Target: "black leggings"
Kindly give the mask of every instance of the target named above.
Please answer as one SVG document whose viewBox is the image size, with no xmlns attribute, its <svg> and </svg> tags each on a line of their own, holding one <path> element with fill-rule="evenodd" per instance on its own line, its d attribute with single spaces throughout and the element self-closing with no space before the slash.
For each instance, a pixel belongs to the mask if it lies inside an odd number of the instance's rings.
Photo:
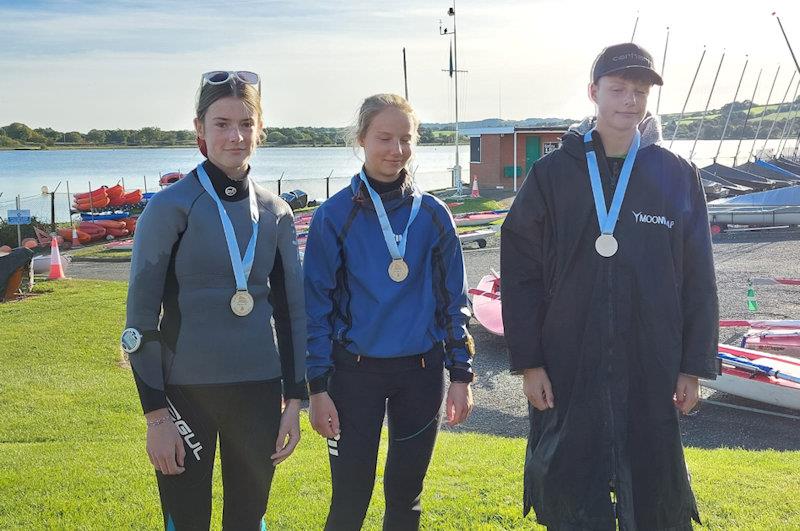
<svg viewBox="0 0 800 531">
<path fill-rule="evenodd" d="M 224 500 L 222 524 L 225 530 L 257 531 L 261 529 L 274 469 L 269 456 L 274 452 L 281 415 L 281 382 L 251 383 L 205 386 L 167 386 L 166 391 L 173 420 L 183 438 L 186 452 L 184 473 L 177 475 L 166 475 L 156 472 L 165 526 L 168 531 L 208 530 L 210 525 L 213 469 L 217 437 L 219 434 Z"/>
<path fill-rule="evenodd" d="M 388 452 L 384 475 L 384 489 L 386 504 L 383 526 L 385 530 L 418 530 L 421 509 L 420 500 L 425 475 L 430 462 L 438 429 L 443 395 L 443 351 L 440 345 L 423 355 L 386 359 L 353 356 L 337 346 L 334 350 L 335 369 L 329 385 L 329 393 L 337 409 L 340 423 L 340 437 L 328 441 L 333 493 L 325 530 L 359 530 L 364 520 L 374 486 L 378 449 L 384 417 L 388 412 L 389 440 Z"/>
</svg>

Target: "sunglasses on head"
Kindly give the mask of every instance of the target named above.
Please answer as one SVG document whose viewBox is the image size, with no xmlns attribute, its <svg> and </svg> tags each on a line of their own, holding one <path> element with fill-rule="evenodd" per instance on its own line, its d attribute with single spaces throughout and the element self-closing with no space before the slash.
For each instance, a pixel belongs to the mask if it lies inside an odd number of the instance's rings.
<svg viewBox="0 0 800 531">
<path fill-rule="evenodd" d="M 211 71 L 203 74 L 201 78 L 201 88 L 207 84 L 215 85 L 219 85 L 231 82 L 233 80 L 244 84 L 257 85 L 259 94 L 260 94 L 261 84 L 259 75 L 253 72 L 247 71 Z"/>
</svg>

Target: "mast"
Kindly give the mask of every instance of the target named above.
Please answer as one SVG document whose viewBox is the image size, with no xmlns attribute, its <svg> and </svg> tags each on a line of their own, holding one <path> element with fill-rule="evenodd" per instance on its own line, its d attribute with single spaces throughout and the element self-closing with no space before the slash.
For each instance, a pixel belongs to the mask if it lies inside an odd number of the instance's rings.
<svg viewBox="0 0 800 531">
<path fill-rule="evenodd" d="M 406 49 L 404 46 L 402 50 L 403 56 L 403 66 L 404 84 L 404 88 L 405 100 L 409 101 L 408 89 L 407 72 Z"/>
<path fill-rule="evenodd" d="M 764 110 L 761 115 L 753 141 L 750 152 L 748 155 L 748 161 L 752 158 L 760 129 L 762 125 L 764 117 L 768 110 L 770 104 L 771 96 L 777 80 L 780 69 L 780 65 L 778 65 L 771 87 L 769 92 Z"/>
<path fill-rule="evenodd" d="M 669 26 L 667 26 L 665 47 L 662 62 L 662 68 L 660 74 L 663 80 L 665 70 L 665 66 L 667 54 L 668 45 L 669 41 L 669 34 L 670 30 Z M 662 86 L 658 86 L 658 94 L 656 110 L 656 115 L 659 115 L 660 102 L 661 98 Z"/>
<path fill-rule="evenodd" d="M 780 114 L 782 108 L 785 102 L 789 92 L 792 84 L 796 75 L 796 72 L 793 72 L 789 82 L 782 100 L 777 109 L 776 114 Z M 770 128 L 766 137 L 761 151 L 762 153 L 766 152 L 766 147 L 768 142 L 771 137 L 774 127 L 776 123 L 777 119 L 773 119 Z"/>
<path fill-rule="evenodd" d="M 735 91 L 734 97 L 728 112 L 721 136 L 717 151 L 713 158 L 713 162 L 716 163 L 717 159 L 719 156 L 725 135 L 727 128 L 729 124 L 732 113 L 735 106 L 738 95 L 749 61 L 749 55 L 747 55 L 741 75 Z"/>
<path fill-rule="evenodd" d="M 747 113 L 744 124 L 743 124 L 736 152 L 734 156 L 733 165 L 735 168 L 737 160 L 739 151 L 746 127 L 749 120 L 750 114 L 753 104 L 753 100 L 755 96 L 759 83 L 763 68 L 759 70 L 759 71 L 752 96 L 750 100 Z"/>
<path fill-rule="evenodd" d="M 690 162 L 693 157 L 695 150 L 702 128 L 704 121 L 715 87 L 726 53 L 724 49 L 718 66 L 706 104 L 703 112 L 701 116 L 701 120 L 697 130 L 696 136 L 690 154 L 689 158 Z"/>
<path fill-rule="evenodd" d="M 674 129 L 672 138 L 670 142 L 669 149 L 671 149 L 676 137 L 680 122 L 684 115 L 685 111 L 687 105 L 702 64 L 704 58 L 706 53 L 706 47 L 704 46 L 702 54 L 695 73 L 688 92 L 687 96 L 680 114 L 676 122 L 675 129 Z"/>
<path fill-rule="evenodd" d="M 797 103 L 796 103 L 798 92 L 800 89 L 800 80 L 799 78 L 789 109 L 791 116 L 784 125 L 784 128 L 782 132 L 778 147 L 777 156 L 780 156 L 782 149 L 782 143 L 785 148 L 785 141 L 788 137 L 795 120 L 797 112 Z"/>
</svg>

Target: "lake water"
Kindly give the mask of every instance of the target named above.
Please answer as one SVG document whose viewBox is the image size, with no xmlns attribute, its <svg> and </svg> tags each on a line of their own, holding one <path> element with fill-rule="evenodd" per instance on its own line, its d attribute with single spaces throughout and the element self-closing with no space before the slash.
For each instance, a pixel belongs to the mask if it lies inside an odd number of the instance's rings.
<svg viewBox="0 0 800 531">
<path fill-rule="evenodd" d="M 103 185 L 111 186 L 123 180 L 127 189 L 142 188 L 152 192 L 158 190 L 159 175 L 175 171 L 188 172 L 204 159 L 196 148 L 156 148 L 142 149 L 55 150 L 49 151 L 0 151 L 0 216 L 5 217 L 6 210 L 15 208 L 15 197 L 19 195 L 23 197 L 21 208 L 31 210 L 33 215 L 49 220 L 50 214 L 49 196 L 41 196 L 41 188 L 46 185 L 52 192 L 61 181 L 56 197 L 56 216 L 58 220 L 66 220 L 68 216 L 67 183 L 71 193 L 88 191 L 90 182 L 93 189 Z M 281 192 L 300 188 L 312 198 L 324 199 L 326 195 L 326 178 L 330 175 L 330 194 L 334 193 L 348 184 L 352 175 L 359 170 L 361 163 L 351 148 L 339 147 L 321 148 L 260 148 L 252 159 L 252 177 L 273 192 L 278 192 L 278 180 L 281 179 Z M 451 184 L 450 169 L 455 164 L 455 150 L 453 146 L 421 146 L 416 149 L 414 163 L 417 179 L 422 188 L 429 190 L 447 187 Z M 469 182 L 469 146 L 461 146 L 459 152 L 463 181 Z"/>
<path fill-rule="evenodd" d="M 128 189 L 140 188 L 155 192 L 160 174 L 176 171 L 189 172 L 203 159 L 196 148 L 157 148 L 149 149 L 58 150 L 48 151 L 0 151 L 0 216 L 5 217 L 6 210 L 14 207 L 14 200 L 17 195 L 23 196 L 21 208 L 29 209 L 39 218 L 50 220 L 49 196 L 41 196 L 41 188 L 46 185 L 51 191 L 61 182 L 56 198 L 56 216 L 59 221 L 68 219 L 67 182 L 71 193 L 88 191 L 90 181 L 93 188 L 123 181 Z M 332 194 L 346 185 L 361 163 L 350 148 L 330 147 L 326 148 L 261 148 L 254 154 L 252 175 L 255 180 L 274 192 L 278 190 L 277 179 L 282 179 L 281 191 L 303 189 L 311 198 L 324 199 L 326 195 L 325 178 L 331 175 L 330 190 Z M 415 163 L 417 180 L 423 189 L 430 190 L 450 186 L 450 169 L 455 163 L 455 152 L 453 146 L 419 146 L 416 151 Z M 700 166 L 708 165 L 718 150 L 719 141 L 698 141 L 693 160 Z M 728 165 L 732 164 L 738 141 L 728 140 L 723 143 L 718 161 Z M 460 154 L 463 182 L 469 182 L 469 147 L 461 145 Z M 686 157 L 691 153 L 693 141 L 679 140 L 673 144 L 674 151 Z M 745 141 L 741 145 L 739 163 L 745 162 L 753 141 Z M 779 140 L 770 140 L 767 149 L 777 149 Z M 755 144 L 759 151 L 763 144 L 762 139 Z M 787 145 L 794 148 L 794 140 Z"/>
</svg>

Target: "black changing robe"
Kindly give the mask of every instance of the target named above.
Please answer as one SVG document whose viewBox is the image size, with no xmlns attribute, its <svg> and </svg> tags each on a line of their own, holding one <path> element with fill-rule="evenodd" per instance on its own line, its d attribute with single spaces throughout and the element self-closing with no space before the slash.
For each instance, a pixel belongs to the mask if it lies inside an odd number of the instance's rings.
<svg viewBox="0 0 800 531">
<path fill-rule="evenodd" d="M 531 409 L 531 427 L 525 464 L 524 513 L 533 508 L 540 523 L 557 528 L 571 525 L 583 529 L 615 529 L 615 509 L 622 530 L 691 529 L 690 518 L 700 521 L 684 461 L 678 416 L 672 400 L 679 372 L 705 378 L 717 377 L 718 303 L 706 205 L 696 166 L 654 143 L 661 137 L 658 121 L 650 116 L 640 126 L 642 139 L 614 235 L 620 244 L 615 257 L 602 258 L 593 247 L 599 233 L 582 137 L 592 124 L 585 123 L 564 135 L 562 147 L 535 163 L 520 190 L 501 231 L 501 265 L 503 318 L 512 372 L 545 366 L 553 387 L 555 408 L 544 411 Z M 598 133 L 593 134 L 608 207 L 614 187 Z M 614 508 L 609 492 L 612 486 L 618 499 Z"/>
</svg>

